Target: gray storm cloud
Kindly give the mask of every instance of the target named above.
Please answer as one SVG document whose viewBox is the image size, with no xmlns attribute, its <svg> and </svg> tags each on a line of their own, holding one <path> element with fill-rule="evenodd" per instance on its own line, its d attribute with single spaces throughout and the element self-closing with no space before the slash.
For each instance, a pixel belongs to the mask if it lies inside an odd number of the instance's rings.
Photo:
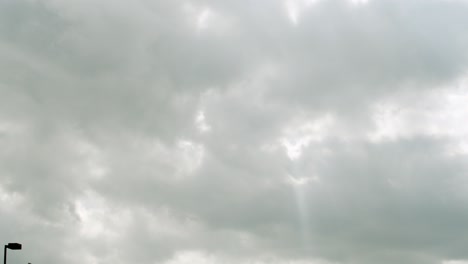
<svg viewBox="0 0 468 264">
<path fill-rule="evenodd" d="M 11 262 L 52 263 L 163 263 L 168 264 L 257 263 L 293 264 L 328 263 L 418 263 L 467 264 L 468 207 L 467 148 L 466 72 L 468 64 L 468 2 L 460 0 L 372 0 L 364 1 L 314 0 L 257 1 L 147 0 L 0 0 L 0 234 L 4 243 L 20 241 L 25 249 L 9 253 Z"/>
</svg>

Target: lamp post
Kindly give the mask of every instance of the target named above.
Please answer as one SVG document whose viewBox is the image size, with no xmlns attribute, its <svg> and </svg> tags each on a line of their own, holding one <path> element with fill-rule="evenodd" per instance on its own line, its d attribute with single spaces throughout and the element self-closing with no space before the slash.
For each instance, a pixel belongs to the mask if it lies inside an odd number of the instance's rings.
<svg viewBox="0 0 468 264">
<path fill-rule="evenodd" d="M 19 243 L 8 243 L 8 244 L 4 246 L 4 264 L 8 263 L 7 262 L 7 249 L 16 250 L 20 250 L 22 249 L 22 245 Z"/>
</svg>

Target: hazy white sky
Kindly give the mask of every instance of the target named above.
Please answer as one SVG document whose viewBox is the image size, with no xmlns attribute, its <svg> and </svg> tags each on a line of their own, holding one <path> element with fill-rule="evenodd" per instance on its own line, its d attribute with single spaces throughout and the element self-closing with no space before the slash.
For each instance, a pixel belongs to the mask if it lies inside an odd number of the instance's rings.
<svg viewBox="0 0 468 264">
<path fill-rule="evenodd" d="M 10 263 L 130 264 L 468 264 L 468 0 L 40 0 L 0 0 L 0 242 L 23 242 L 23 251 L 9 251 Z"/>
</svg>

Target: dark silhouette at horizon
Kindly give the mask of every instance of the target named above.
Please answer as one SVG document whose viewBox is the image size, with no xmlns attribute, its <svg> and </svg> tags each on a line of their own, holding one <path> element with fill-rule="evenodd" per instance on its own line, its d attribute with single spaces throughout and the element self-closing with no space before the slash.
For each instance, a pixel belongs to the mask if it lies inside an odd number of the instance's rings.
<svg viewBox="0 0 468 264">
<path fill-rule="evenodd" d="M 21 250 L 22 248 L 22 244 L 18 243 L 8 243 L 8 244 L 4 246 L 4 264 L 8 263 L 7 262 L 7 249 L 16 250 Z"/>
</svg>

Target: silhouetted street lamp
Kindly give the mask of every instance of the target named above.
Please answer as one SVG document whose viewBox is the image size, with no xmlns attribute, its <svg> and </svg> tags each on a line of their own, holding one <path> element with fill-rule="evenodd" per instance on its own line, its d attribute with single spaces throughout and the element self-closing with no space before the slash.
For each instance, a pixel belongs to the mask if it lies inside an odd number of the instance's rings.
<svg viewBox="0 0 468 264">
<path fill-rule="evenodd" d="M 22 249 L 22 245 L 18 243 L 8 243 L 8 244 L 4 246 L 4 264 L 6 264 L 7 260 L 7 249 L 16 250 L 20 250 Z"/>
</svg>

